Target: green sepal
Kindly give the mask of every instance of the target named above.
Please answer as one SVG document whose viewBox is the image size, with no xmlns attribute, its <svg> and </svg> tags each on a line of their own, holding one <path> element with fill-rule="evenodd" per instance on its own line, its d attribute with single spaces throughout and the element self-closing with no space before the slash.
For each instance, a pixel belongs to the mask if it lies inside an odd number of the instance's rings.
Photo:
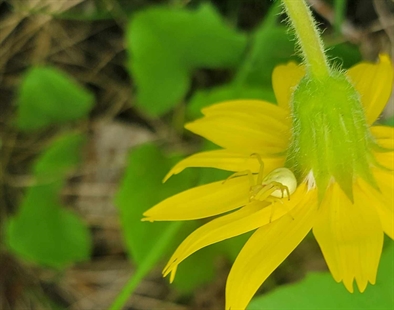
<svg viewBox="0 0 394 310">
<path fill-rule="evenodd" d="M 361 177 L 377 189 L 376 183 L 370 169 L 373 158 L 372 149 L 374 142 L 367 123 L 359 95 L 351 83 L 341 71 L 334 71 L 327 77 L 320 79 L 314 79 L 307 75 L 300 82 L 293 94 L 291 106 L 293 127 L 292 138 L 289 150 L 287 163 L 293 170 L 298 178 L 302 180 L 312 171 L 319 193 L 319 198 L 322 199 L 327 188 L 331 181 L 336 181 L 352 202 L 353 200 L 353 182 L 356 177 Z"/>
</svg>

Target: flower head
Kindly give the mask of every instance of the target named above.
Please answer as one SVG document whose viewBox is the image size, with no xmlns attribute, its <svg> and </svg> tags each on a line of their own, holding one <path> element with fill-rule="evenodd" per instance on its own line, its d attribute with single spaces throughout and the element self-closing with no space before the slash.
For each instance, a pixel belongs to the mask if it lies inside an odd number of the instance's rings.
<svg viewBox="0 0 394 310">
<path fill-rule="evenodd" d="M 364 291 L 369 282 L 374 284 L 382 247 L 384 233 L 394 239 L 394 128 L 373 125 L 386 103 L 391 91 L 393 75 L 391 64 L 387 56 L 381 56 L 378 64 L 360 63 L 344 73 L 336 70 L 328 80 L 312 81 L 308 80 L 303 67 L 292 63 L 277 67 L 273 73 L 273 85 L 278 105 L 258 100 L 240 100 L 216 104 L 203 110 L 204 117 L 186 125 L 187 129 L 217 144 L 223 149 L 195 154 L 178 163 L 169 173 L 166 179 L 188 167 L 211 167 L 235 172 L 228 180 L 196 187 L 164 200 L 145 213 L 146 220 L 155 221 L 189 220 L 225 214 L 212 220 L 189 235 L 174 253 L 164 270 L 164 276 L 170 273 L 173 280 L 178 265 L 191 254 L 206 246 L 251 231 L 256 230 L 239 253 L 228 277 L 226 291 L 226 309 L 243 309 L 263 282 L 295 248 L 312 229 L 335 281 L 342 281 L 347 289 L 352 292 L 354 279 L 360 291 Z M 283 188 L 288 188 L 288 177 L 281 173 L 269 174 L 282 166 L 293 172 L 298 185 L 293 194 L 283 196 Z M 271 195 L 282 188 L 282 195 Z"/>
</svg>

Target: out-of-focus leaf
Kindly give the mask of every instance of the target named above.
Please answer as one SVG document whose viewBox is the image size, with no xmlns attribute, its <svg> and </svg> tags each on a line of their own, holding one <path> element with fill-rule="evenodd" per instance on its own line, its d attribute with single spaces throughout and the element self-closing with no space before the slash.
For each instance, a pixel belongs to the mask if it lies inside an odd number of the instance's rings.
<svg viewBox="0 0 394 310">
<path fill-rule="evenodd" d="M 21 83 L 17 100 L 17 120 L 16 124 L 18 128 L 25 131 L 39 129 L 51 125 L 61 124 L 66 122 L 84 117 L 89 113 L 94 101 L 93 95 L 80 86 L 66 74 L 52 67 L 35 67 L 28 70 Z"/>
<path fill-rule="evenodd" d="M 235 260 L 242 248 L 253 233 L 254 232 L 250 232 L 243 234 L 230 239 L 228 239 L 218 244 L 221 248 L 222 253 L 232 262 L 236 261 Z"/>
<path fill-rule="evenodd" d="M 86 136 L 79 134 L 69 134 L 59 138 L 53 142 L 45 152 L 41 154 L 33 166 L 33 175 L 41 181 L 49 180 L 48 181 L 61 179 L 81 161 L 81 149 L 86 141 Z"/>
<path fill-rule="evenodd" d="M 127 251 L 130 257 L 137 264 L 137 271 L 126 285 L 110 307 L 110 310 L 121 309 L 124 304 L 137 285 L 165 254 L 169 255 L 170 253 L 185 235 L 180 232 L 185 228 L 182 222 L 141 222 L 143 212 L 166 198 L 190 187 L 193 182 L 193 175 L 188 171 L 170 178 L 165 184 L 161 183 L 165 175 L 180 158 L 166 156 L 155 144 L 145 144 L 133 150 L 130 154 L 126 171 L 120 188 L 116 197 L 115 203 L 118 208 L 122 226 L 122 230 Z"/>
<path fill-rule="evenodd" d="M 287 62 L 294 57 L 294 42 L 290 40 L 286 28 L 277 26 L 277 16 L 280 11 L 280 6 L 276 3 L 272 7 L 264 22 L 257 28 L 251 39 L 250 49 L 245 54 L 245 56 L 236 73 L 234 80 L 229 84 L 208 90 L 196 92 L 190 101 L 187 109 L 188 117 L 193 119 L 201 116 L 201 109 L 212 104 L 223 101 L 239 99 L 257 99 L 264 100 L 275 103 L 276 101 L 272 88 L 271 81 L 272 72 L 275 66 L 281 63 Z"/>
<path fill-rule="evenodd" d="M 327 51 L 328 57 L 335 63 L 339 63 L 342 67 L 346 69 L 351 67 L 356 64 L 362 61 L 362 56 L 357 46 L 346 42 L 344 43 L 338 44 L 330 47 Z"/>
<path fill-rule="evenodd" d="M 90 247 L 90 242 L 89 231 L 81 220 L 74 214 L 70 211 L 63 208 L 58 201 L 58 184 L 51 184 L 33 187 L 29 189 L 17 215 L 11 219 L 7 226 L 7 242 L 12 251 L 24 258 L 35 262 L 39 264 L 61 269 L 71 263 L 84 260 L 89 257 Z"/>
<path fill-rule="evenodd" d="M 198 251 L 190 256 L 178 266 L 176 276 L 173 283 L 174 286 L 181 295 L 191 295 L 195 290 L 197 288 L 204 284 L 208 283 L 215 277 L 215 263 L 217 258 L 222 255 L 222 248 L 218 244 L 214 244 Z M 188 222 L 182 230 L 183 235 L 187 236 L 196 229 L 201 226 L 201 222 L 197 221 Z"/>
<path fill-rule="evenodd" d="M 255 87 L 250 87 L 244 86 L 238 87 L 232 84 L 227 85 L 223 86 L 204 91 L 199 91 L 195 93 L 187 107 L 188 118 L 194 119 L 202 116 L 201 109 L 212 104 L 230 100 L 241 99 L 256 99 L 265 100 L 271 102 L 275 102 L 275 97 L 273 92 L 271 88 Z"/>
<path fill-rule="evenodd" d="M 394 127 L 394 116 L 391 116 L 391 117 L 380 122 L 381 123 L 384 125 Z"/>
<path fill-rule="evenodd" d="M 250 50 L 246 53 L 246 57 L 239 68 L 234 80 L 234 84 L 241 85 L 246 85 L 261 88 L 271 89 L 272 80 L 271 77 L 273 69 L 279 64 L 287 62 L 292 59 L 298 60 L 294 53 L 295 47 L 294 42 L 289 35 L 286 27 L 278 26 L 278 15 L 281 10 L 279 2 L 273 4 L 265 19 L 255 31 L 252 37 Z"/>
<path fill-rule="evenodd" d="M 283 27 L 273 26 L 263 23 L 261 27 L 255 33 L 251 52 L 249 58 L 244 61 L 249 62 L 248 67 L 248 71 L 244 82 L 248 85 L 258 87 L 271 87 L 272 82 L 271 78 L 273 69 L 278 65 L 292 60 L 299 61 L 299 59 L 295 55 L 295 49 L 294 42 L 289 36 L 287 28 Z"/>
<path fill-rule="evenodd" d="M 342 283 L 336 283 L 330 273 L 310 273 L 305 279 L 298 283 L 282 287 L 269 294 L 254 299 L 248 307 L 249 310 L 258 309 L 273 309 L 280 310 L 301 309 L 320 310 L 332 309 L 355 310 L 363 309 L 380 310 L 392 310 L 394 303 L 394 284 L 393 280 L 394 276 L 394 243 L 390 241 L 391 244 L 383 252 L 375 285 L 369 285 L 364 293 L 359 293 L 356 288 L 353 294 L 349 293 L 344 287 Z"/>
<path fill-rule="evenodd" d="M 115 203 L 119 210 L 123 233 L 127 250 L 130 256 L 137 265 L 143 264 L 147 255 L 151 252 L 156 250 L 155 245 L 159 238 L 171 223 L 165 222 L 142 222 L 142 214 L 157 203 L 164 199 L 191 187 L 192 183 L 193 177 L 190 171 L 186 171 L 169 179 L 166 183 L 162 183 L 163 178 L 171 168 L 180 158 L 176 157 L 168 158 L 163 153 L 155 144 L 145 144 L 133 150 L 129 156 L 127 169 L 116 199 Z"/>
<path fill-rule="evenodd" d="M 73 262 L 79 261 L 89 258 L 90 242 L 89 231 L 81 220 L 73 213 L 62 206 L 59 201 L 59 191 L 63 185 L 67 172 L 79 162 L 81 149 L 86 137 L 75 134 L 71 134 L 62 137 L 52 143 L 49 147 L 38 159 L 33 168 L 33 175 L 40 184 L 29 188 L 20 206 L 17 214 L 7 223 L 6 236 L 6 241 L 11 250 L 22 257 L 40 264 L 56 268 L 62 268 Z"/>
<path fill-rule="evenodd" d="M 137 87 L 137 106 L 152 117 L 164 114 L 181 101 L 189 88 L 191 71 L 196 68 L 228 68 L 238 65 L 246 46 L 246 37 L 228 27 L 210 4 L 204 4 L 195 10 L 160 8 L 153 8 L 136 14 L 130 22 L 127 33 L 127 45 L 130 57 L 129 68 Z"/>
</svg>

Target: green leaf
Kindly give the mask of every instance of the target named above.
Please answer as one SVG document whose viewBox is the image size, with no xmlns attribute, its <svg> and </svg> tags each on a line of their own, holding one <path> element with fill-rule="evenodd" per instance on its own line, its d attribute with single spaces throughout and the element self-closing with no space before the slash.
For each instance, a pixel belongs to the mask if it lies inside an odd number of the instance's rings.
<svg viewBox="0 0 394 310">
<path fill-rule="evenodd" d="M 33 187 L 29 189 L 17 215 L 10 220 L 7 226 L 7 242 L 12 251 L 18 255 L 24 258 L 46 266 L 57 268 L 63 268 L 71 263 L 88 259 L 90 251 L 90 240 L 89 231 L 81 220 L 74 214 L 70 211 L 63 208 L 58 201 L 58 185 L 53 183 L 52 184 Z"/>
<path fill-rule="evenodd" d="M 66 74 L 52 67 L 34 67 L 28 70 L 21 83 L 17 100 L 17 119 L 16 124 L 19 129 L 26 131 L 44 128 L 51 125 L 55 125 L 64 123 L 84 117 L 86 117 L 93 105 L 94 98 L 92 94 L 80 86 Z"/>
<path fill-rule="evenodd" d="M 208 283 L 215 277 L 215 261 L 222 253 L 222 248 L 217 243 L 211 246 L 203 248 L 190 256 L 178 266 L 176 276 L 173 283 L 174 286 L 178 292 L 183 295 L 192 295 L 196 288 Z M 200 221 L 187 222 L 182 232 L 184 232 L 188 235 L 202 225 Z"/>
<path fill-rule="evenodd" d="M 378 309 L 383 310 L 392 310 L 394 302 L 394 284 L 393 280 L 394 276 L 394 243 L 390 240 L 390 245 L 383 252 L 375 285 L 369 285 L 364 293 L 359 293 L 356 288 L 353 294 L 349 293 L 344 287 L 342 283 L 336 283 L 330 273 L 310 273 L 305 279 L 298 283 L 284 286 L 266 295 L 254 299 L 248 307 L 249 310 L 256 309 L 275 309 L 279 310 L 292 309 L 312 309 L 317 310 L 322 309 L 343 309 L 350 310 L 369 309 L 374 310 Z"/>
<path fill-rule="evenodd" d="M 192 98 L 187 108 L 188 116 L 193 119 L 201 116 L 201 109 L 212 104 L 223 101 L 239 99 L 254 99 L 265 100 L 271 102 L 276 102 L 272 87 L 272 71 L 278 64 L 287 62 L 292 59 L 298 59 L 294 57 L 294 42 L 289 39 L 286 28 L 276 26 L 277 16 L 280 11 L 280 6 L 277 4 L 272 6 L 271 10 L 264 21 L 257 29 L 252 37 L 250 49 L 247 52 L 245 58 L 239 67 L 233 81 L 229 84 L 208 90 L 196 92 Z"/>
<path fill-rule="evenodd" d="M 153 8 L 137 13 L 129 23 L 127 34 L 127 45 L 130 57 L 130 64 L 129 68 L 137 87 L 137 106 L 152 117 L 164 114 L 182 100 L 190 86 L 190 74 L 196 68 L 229 68 L 238 65 L 246 45 L 246 37 L 228 27 L 215 10 L 210 4 L 203 4 L 196 10 L 161 8 Z"/>
<path fill-rule="evenodd" d="M 169 226 L 169 222 L 142 222 L 143 213 L 148 209 L 164 199 L 191 187 L 192 183 L 192 174 L 187 171 L 179 175 L 170 178 L 166 183 L 162 183 L 163 178 L 170 169 L 181 158 L 177 157 L 168 158 L 155 144 L 145 144 L 133 150 L 130 155 L 128 160 L 128 164 L 122 184 L 116 197 L 115 203 L 119 210 L 123 233 L 127 250 L 130 256 L 137 265 L 143 264 L 147 255 L 152 251 L 155 251 L 155 245 L 158 239 Z"/>
<path fill-rule="evenodd" d="M 52 143 L 36 161 L 33 167 L 33 172 L 36 178 L 40 181 L 60 179 L 66 177 L 67 173 L 71 171 L 81 160 L 81 149 L 86 141 L 86 137 L 79 134 L 69 134 L 60 137 Z"/>
<path fill-rule="evenodd" d="M 87 259 L 90 252 L 90 240 L 89 231 L 81 220 L 73 213 L 62 206 L 59 201 L 59 192 L 63 185 L 67 172 L 79 162 L 81 150 L 86 137 L 75 134 L 69 134 L 54 141 L 49 147 L 37 160 L 33 168 L 33 174 L 39 185 L 29 188 L 19 208 L 18 214 L 9 220 L 6 230 L 6 241 L 11 250 L 22 257 L 40 264 L 56 268 L 62 268 L 71 263 Z"/>
<path fill-rule="evenodd" d="M 394 116 L 391 116 L 391 117 L 384 120 L 380 121 L 381 124 L 388 126 L 394 127 Z"/>
<path fill-rule="evenodd" d="M 122 290 L 110 308 L 112 310 L 121 309 L 124 304 L 138 284 L 163 256 L 174 249 L 176 239 L 185 237 L 180 233 L 183 222 L 142 222 L 143 212 L 157 203 L 166 198 L 192 186 L 192 175 L 187 172 L 176 176 L 163 184 L 162 180 L 171 167 L 181 158 L 177 157 L 167 157 L 155 144 L 146 144 L 138 147 L 131 152 L 128 161 L 128 165 L 120 188 L 116 196 L 115 204 L 118 208 L 126 247 L 129 257 L 137 264 L 137 271 Z"/>
<path fill-rule="evenodd" d="M 290 39 L 287 28 L 283 27 L 267 27 L 264 22 L 261 28 L 256 32 L 250 57 L 248 61 L 250 62 L 247 76 L 245 80 L 246 84 L 253 86 L 263 86 L 270 87 L 272 83 L 272 73 L 274 68 L 279 64 L 286 63 L 291 60 L 299 61 L 294 52 L 295 48 L 294 41 Z"/>
<path fill-rule="evenodd" d="M 362 61 L 362 56 L 358 47 L 355 45 L 345 42 L 328 47 L 327 53 L 328 57 L 335 63 L 346 69 L 349 68 Z"/>
<path fill-rule="evenodd" d="M 223 241 L 219 244 L 222 250 L 221 250 L 225 255 L 231 262 L 234 262 L 241 250 L 253 233 L 254 232 L 249 232 Z"/>
<path fill-rule="evenodd" d="M 254 31 L 249 49 L 244 60 L 238 70 L 234 80 L 234 84 L 239 85 L 247 85 L 262 88 L 260 87 L 271 89 L 272 81 L 272 71 L 278 64 L 285 63 L 292 59 L 299 60 L 294 53 L 295 48 L 294 41 L 289 37 L 287 28 L 282 26 L 277 25 L 278 16 L 282 9 L 278 1 L 271 7 L 265 19 L 258 28 Z"/>
<path fill-rule="evenodd" d="M 202 116 L 201 109 L 210 105 L 221 102 L 230 100 L 241 99 L 256 99 L 265 100 L 271 102 L 275 102 L 275 96 L 271 88 L 255 87 L 239 87 L 233 84 L 230 84 L 218 87 L 209 90 L 201 91 L 197 91 L 191 99 L 187 107 L 188 118 L 195 119 Z"/>
</svg>

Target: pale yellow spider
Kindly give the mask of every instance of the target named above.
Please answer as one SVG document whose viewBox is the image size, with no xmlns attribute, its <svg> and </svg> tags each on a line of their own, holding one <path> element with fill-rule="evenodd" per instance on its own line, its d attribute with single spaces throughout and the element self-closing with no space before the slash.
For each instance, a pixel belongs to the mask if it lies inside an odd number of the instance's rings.
<svg viewBox="0 0 394 310">
<path fill-rule="evenodd" d="M 260 169 L 258 173 L 256 183 L 251 171 L 249 170 L 233 173 L 228 179 L 239 176 L 248 175 L 250 179 L 250 193 L 249 197 L 250 201 L 255 200 L 273 202 L 277 201 L 278 199 L 288 197 L 289 200 L 291 194 L 293 194 L 296 189 L 297 185 L 297 181 L 292 171 L 287 168 L 282 167 L 275 169 L 263 178 L 264 164 L 259 154 L 254 153 L 250 155 L 256 157 L 260 164 Z"/>
</svg>

